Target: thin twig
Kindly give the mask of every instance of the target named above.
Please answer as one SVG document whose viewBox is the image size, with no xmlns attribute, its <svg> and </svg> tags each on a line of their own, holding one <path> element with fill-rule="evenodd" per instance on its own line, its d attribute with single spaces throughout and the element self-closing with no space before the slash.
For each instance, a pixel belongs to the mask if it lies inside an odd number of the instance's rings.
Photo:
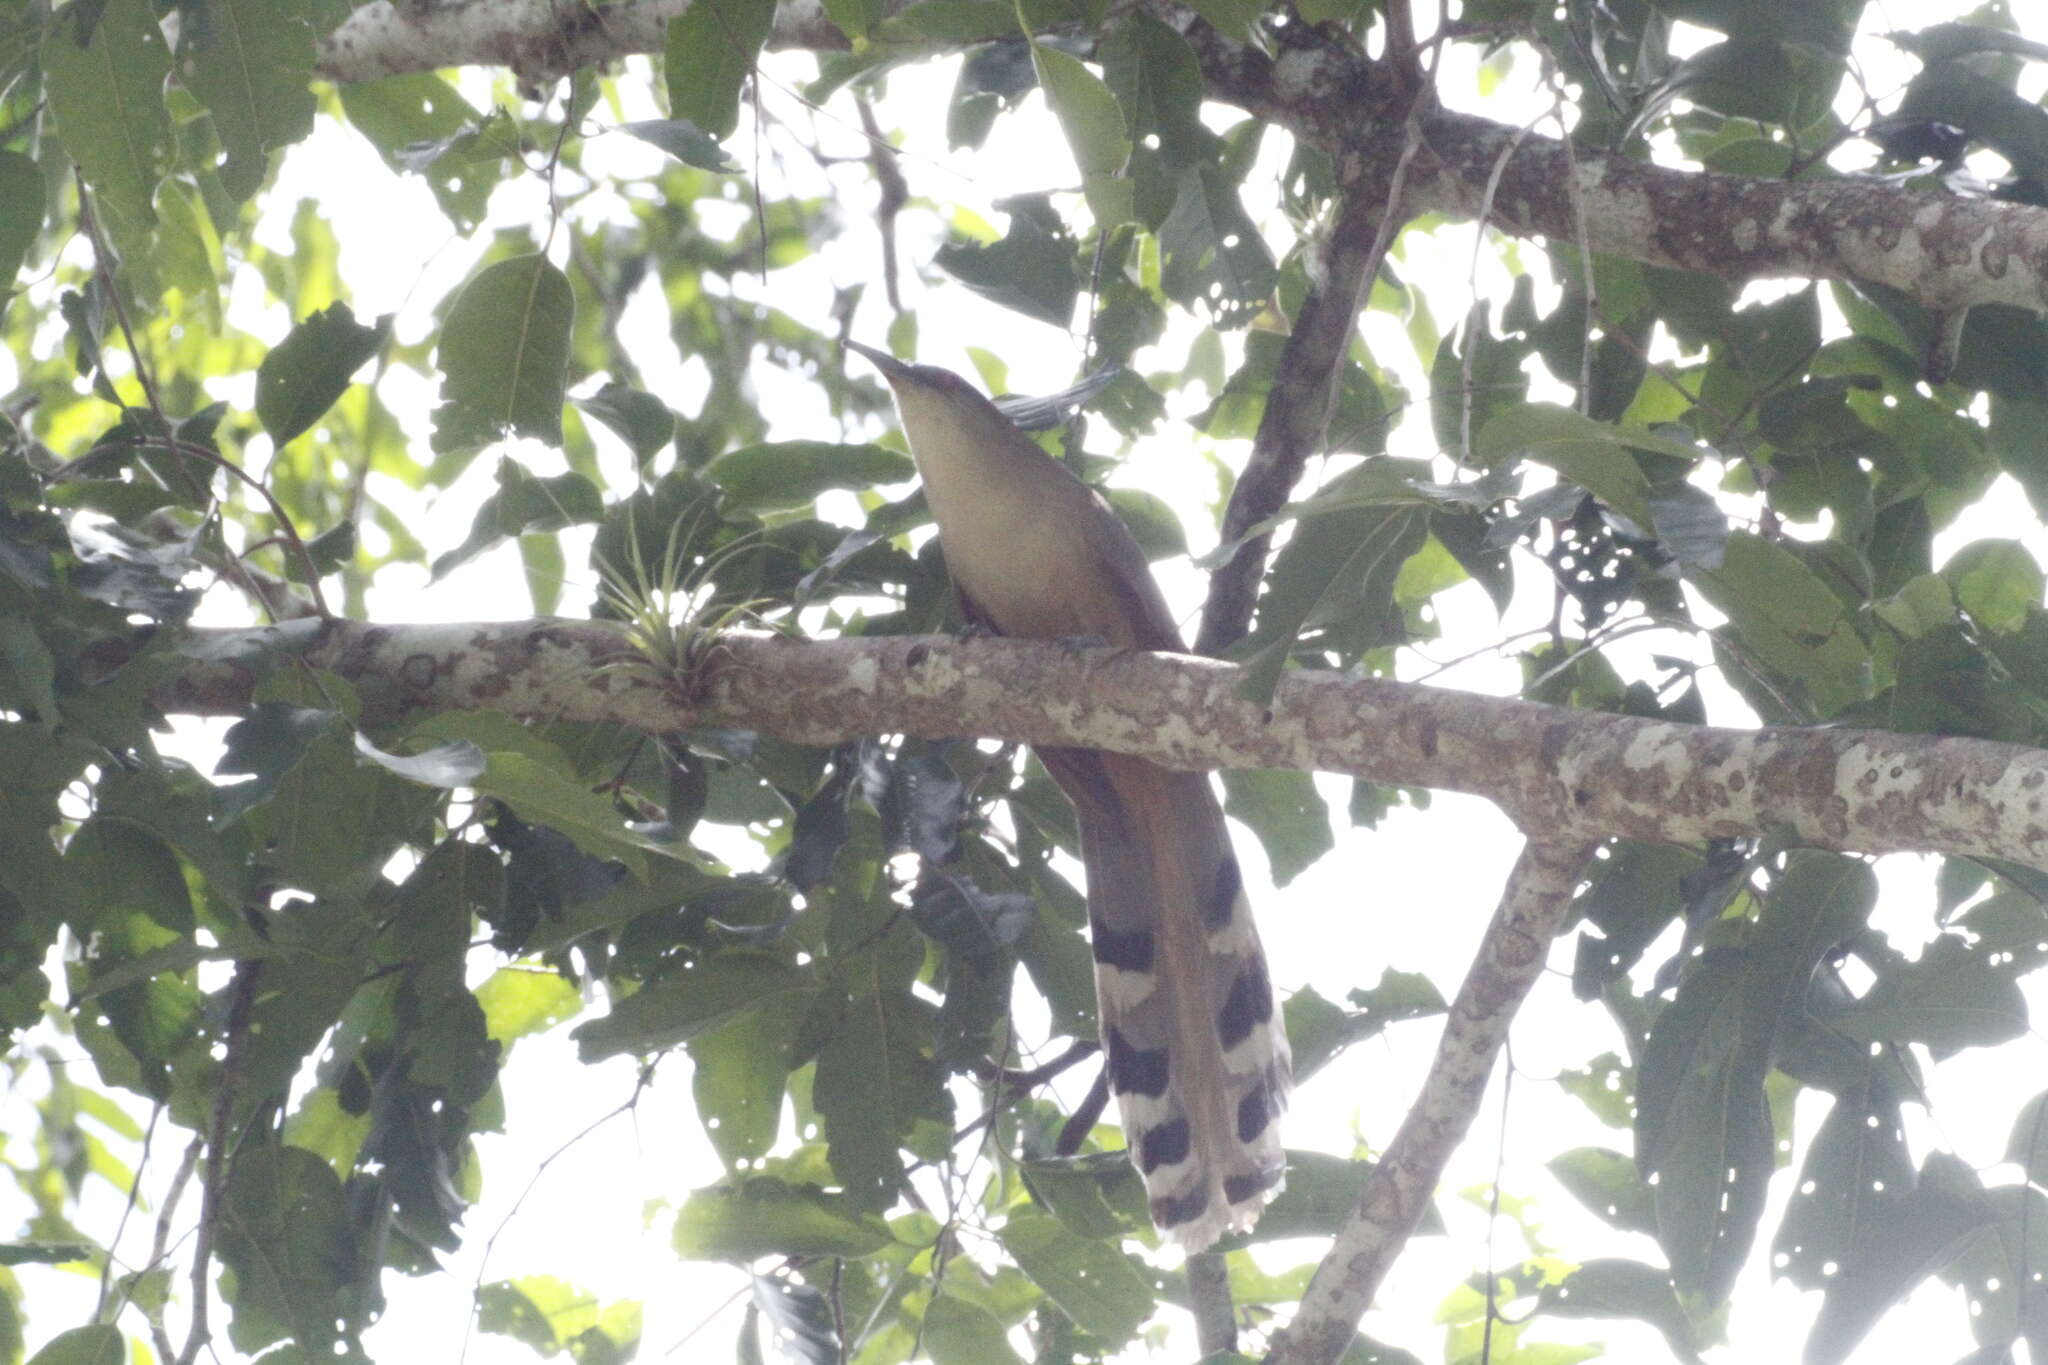
<svg viewBox="0 0 2048 1365">
<path fill-rule="evenodd" d="M 472 1290 L 472 1303 L 479 1303 L 489 1260 L 497 1240 L 504 1233 L 553 1163 L 604 1125 L 636 1108 L 651 1082 L 659 1056 L 640 1068 L 632 1093 L 626 1100 L 593 1120 L 567 1139 L 537 1163 L 525 1186 L 483 1245 Z M 474 1310 L 468 1316 L 458 1360 L 465 1360 L 478 1315 Z"/>
<path fill-rule="evenodd" d="M 136 340 L 121 291 L 117 287 L 107 260 L 111 254 L 100 231 L 90 192 L 80 171 L 74 166 L 74 180 L 79 198 L 81 224 L 85 227 L 94 252 L 94 270 L 107 298 L 112 305 L 148 406 L 159 419 L 167 422 L 168 418 L 148 366 Z"/>
<path fill-rule="evenodd" d="M 93 1321 L 109 1321 L 104 1315 L 114 1259 L 130 1217 L 138 1204 L 141 1181 L 148 1164 L 154 1137 L 165 1105 L 160 1100 L 153 1105 L 142 1141 L 141 1150 L 116 1229 L 105 1250 L 100 1278 Z"/>
<path fill-rule="evenodd" d="M 238 962 L 230 989 L 230 1005 L 223 1038 L 223 1060 L 215 1094 L 207 1145 L 207 1167 L 202 1187 L 202 1204 L 191 1273 L 193 1302 L 191 1323 L 185 1345 L 177 1358 L 178 1365 L 192 1365 L 202 1347 L 210 1341 L 209 1314 L 210 1291 L 209 1272 L 224 1193 L 232 1163 L 228 1142 L 228 1131 L 240 1089 L 250 1016 L 263 963 L 259 959 Z"/>
<path fill-rule="evenodd" d="M 169 1252 L 172 1221 L 185 1189 L 189 1186 L 204 1149 L 204 1139 L 196 1135 L 188 1145 L 168 1186 L 158 1216 L 150 1257 L 144 1270 L 152 1269 L 163 1264 Z M 176 1353 L 159 1310 L 146 1312 L 158 1360 L 166 1362 L 174 1360 Z"/>
<path fill-rule="evenodd" d="M 892 314 L 901 315 L 904 311 L 900 295 L 896 227 L 897 216 L 909 200 L 908 186 L 898 161 L 897 151 L 882 133 L 870 102 L 863 97 L 855 101 L 862 128 L 870 147 L 868 161 L 879 190 L 876 219 L 881 241 L 885 295 Z"/>
</svg>

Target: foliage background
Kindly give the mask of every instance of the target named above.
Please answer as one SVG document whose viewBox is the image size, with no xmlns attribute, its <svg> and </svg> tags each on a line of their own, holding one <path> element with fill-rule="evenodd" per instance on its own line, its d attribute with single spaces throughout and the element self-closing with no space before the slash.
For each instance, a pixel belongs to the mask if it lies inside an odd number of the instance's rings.
<svg viewBox="0 0 2048 1365">
<path fill-rule="evenodd" d="M 830 8 L 863 48 L 769 59 L 754 104 L 740 98 L 769 6 L 708 4 L 673 26 L 665 57 L 532 90 L 490 73 L 314 84 L 315 43 L 347 6 L 10 2 L 0 29 L 0 267 L 22 290 L 7 304 L 0 638 L 4 1022 L 22 1032 L 5 1128 L 20 1208 L 0 1349 L 53 1362 L 183 1349 L 198 1222 L 225 1271 L 212 1318 L 221 1353 L 398 1353 L 462 1291 L 432 1265 L 491 1236 L 471 1201 L 522 1184 L 559 1139 L 635 1103 L 549 1171 L 572 1214 L 519 1213 L 511 1279 L 478 1269 L 481 1329 L 501 1347 L 622 1359 L 655 1312 L 683 1331 L 736 1285 L 746 1342 L 764 1317 L 804 1359 L 859 1331 L 859 1360 L 1113 1354 L 1180 1288 L 1134 1217 L 1122 1158 L 1048 1156 L 1085 1067 L 964 1136 L 995 1064 L 1032 1067 L 1090 1029 L 1064 812 L 1041 776 L 995 745 L 862 745 L 831 752 L 702 731 L 677 742 L 472 713 L 363 723 L 345 683 L 272 660 L 259 705 L 229 730 L 158 739 L 147 697 L 179 667 L 178 626 L 250 619 L 315 564 L 334 609 L 379 620 L 622 609 L 603 586 L 830 633 L 941 629 L 945 588 L 877 388 L 842 366 L 845 331 L 974 370 L 989 388 L 1052 389 L 1095 365 L 1129 365 L 1091 407 L 1089 450 L 1129 454 L 1117 499 L 1189 602 L 1227 482 L 1279 370 L 1281 329 L 1312 285 L 1297 239 L 1330 210 L 1332 165 L 1235 113 L 1201 112 L 1195 52 L 1150 15 L 938 3 L 895 18 Z M 1588 324 L 1576 249 L 1486 238 L 1427 215 L 1403 231 L 1345 363 L 1325 462 L 1238 656 L 1267 679 L 1292 658 L 1417 677 L 1477 649 L 1446 681 L 1634 715 L 1866 725 L 2039 743 L 2042 574 L 1997 517 L 2032 528 L 2047 388 L 2039 320 L 2010 307 L 1972 310 L 1945 383 L 1919 383 L 1938 316 L 1874 287 L 1752 287 L 1603 256 L 1584 413 L 1566 413 Z M 1954 1350 L 2042 1341 L 2036 1087 L 2022 979 L 2042 958 L 2036 877 L 1956 860 L 1878 885 L 1856 859 L 1759 846 L 1609 851 L 1534 1039 L 1524 1036 L 1501 1142 L 1390 1287 L 1372 1330 L 1425 1359 L 1695 1358 L 1732 1329 L 1744 1358 L 1791 1358 L 1773 1301 L 1812 1315 L 1823 1360 L 1938 1268 L 1912 1312 Z M 2040 53 L 1931 28 L 1915 64 L 1882 57 L 1877 7 L 1567 6 L 1568 27 L 1506 2 L 1464 16 L 1528 25 L 1581 91 L 1579 135 L 1754 176 L 1831 175 L 1812 155 L 1844 123 L 1891 139 L 1844 144 L 1843 166 L 2038 203 Z M 1455 980 L 1508 856 L 1485 866 L 1471 803 L 1264 772 L 1225 785 L 1285 894 L 1260 897 L 1303 1066 L 1430 1008 Z M 1428 1026 L 1408 1024 L 1305 1085 L 1294 1140 L 1336 1157 L 1384 1142 L 1418 1076 Z M 1255 1329 L 1296 1296 L 1356 1171 L 1307 1155 L 1233 1282 Z M 1525 41 L 1483 58 L 1484 36 L 1444 48 L 1444 98 L 1520 120 L 1548 107 L 1544 64 Z M 875 211 L 894 171 L 915 188 L 894 233 L 907 312 L 880 297 Z M 908 155 L 873 154 L 850 93 L 886 86 Z M 605 1164 L 639 1160 L 651 1240 L 576 1220 L 643 1211 Z M 1949 126 L 1994 187 L 1943 176 Z M 161 1227 L 182 1151 L 215 1151 Z M 1372 34 L 1384 18 L 1365 6 L 1296 12 Z M 648 1269 L 648 1242 L 720 1270 Z M 638 1059 L 682 1048 L 643 1099 Z M 1251 16 L 1211 6 L 1215 30 L 1248 35 Z M 1361 850 L 1384 902 L 1357 908 Z M 957 74 L 916 64 L 969 45 Z"/>
</svg>

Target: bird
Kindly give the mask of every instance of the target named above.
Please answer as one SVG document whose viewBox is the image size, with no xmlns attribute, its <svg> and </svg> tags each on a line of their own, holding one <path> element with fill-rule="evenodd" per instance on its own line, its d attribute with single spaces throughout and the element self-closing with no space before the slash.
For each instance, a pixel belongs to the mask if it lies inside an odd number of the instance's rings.
<svg viewBox="0 0 2048 1365">
<path fill-rule="evenodd" d="M 1081 748 L 1038 746 L 1034 753 L 1074 807 L 1080 829 L 1101 1043 L 1128 1150 L 1144 1182 L 1151 1221 L 1191 1255 L 1251 1226 L 1282 1183 L 1286 1166 L 1278 1125 L 1291 1088 L 1291 1053 L 1223 814 L 1208 773 L 1173 770 L 1141 758 Z M 944 368 L 907 362 L 850 341 L 846 346 L 876 367 L 889 384 L 965 619 L 999 636 L 1087 641 L 1131 650 L 1185 652 L 1183 639 L 1135 538 L 1103 497 L 1037 444 L 966 380 Z"/>
</svg>

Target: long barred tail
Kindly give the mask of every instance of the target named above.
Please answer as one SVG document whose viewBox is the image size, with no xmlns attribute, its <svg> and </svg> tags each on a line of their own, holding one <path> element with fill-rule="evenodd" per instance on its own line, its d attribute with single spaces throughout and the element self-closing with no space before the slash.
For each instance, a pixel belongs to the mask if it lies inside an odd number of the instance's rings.
<svg viewBox="0 0 2048 1365">
<path fill-rule="evenodd" d="M 1083 839 L 1101 1036 L 1129 1150 L 1144 1179 L 1153 1223 L 1191 1252 L 1203 1250 L 1227 1232 L 1248 1228 L 1280 1185 L 1285 1165 L 1277 1123 L 1291 1089 L 1290 1053 L 1221 809 L 1206 775 L 1175 772 L 1138 759 L 1088 751 L 1043 749 L 1038 755 L 1076 807 Z"/>
</svg>

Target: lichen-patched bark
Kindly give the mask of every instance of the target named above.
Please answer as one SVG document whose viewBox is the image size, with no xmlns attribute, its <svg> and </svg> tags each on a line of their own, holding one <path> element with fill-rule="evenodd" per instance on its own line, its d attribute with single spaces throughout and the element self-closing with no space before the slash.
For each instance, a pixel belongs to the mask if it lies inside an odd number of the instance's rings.
<svg viewBox="0 0 2048 1365">
<path fill-rule="evenodd" d="M 1112 750 L 1178 769 L 1283 768 L 1347 774 L 1381 782 L 1461 791 L 1494 800 L 1522 827 L 1558 841 L 1620 837 L 1672 844 L 1787 832 L 1812 847 L 1864 853 L 1933 852 L 2002 858 L 2048 871 L 2048 751 L 1995 741 L 1842 729 L 1720 729 L 1591 712 L 1319 670 L 1288 671 L 1267 708 L 1241 699 L 1239 667 L 1205 658 L 990 638 L 896 637 L 805 642 L 764 636 L 724 636 L 709 677 L 686 694 L 638 665 L 618 626 L 562 619 L 391 626 L 342 620 L 191 633 L 200 653 L 152 694 L 163 711 L 227 716 L 244 712 L 263 670 L 290 653 L 355 685 L 372 727 L 432 709 L 489 710 L 527 717 L 617 722 L 659 734 L 696 725 L 737 725 L 800 743 L 829 745 L 880 732 L 940 738 L 974 735 L 1030 744 Z"/>
</svg>

